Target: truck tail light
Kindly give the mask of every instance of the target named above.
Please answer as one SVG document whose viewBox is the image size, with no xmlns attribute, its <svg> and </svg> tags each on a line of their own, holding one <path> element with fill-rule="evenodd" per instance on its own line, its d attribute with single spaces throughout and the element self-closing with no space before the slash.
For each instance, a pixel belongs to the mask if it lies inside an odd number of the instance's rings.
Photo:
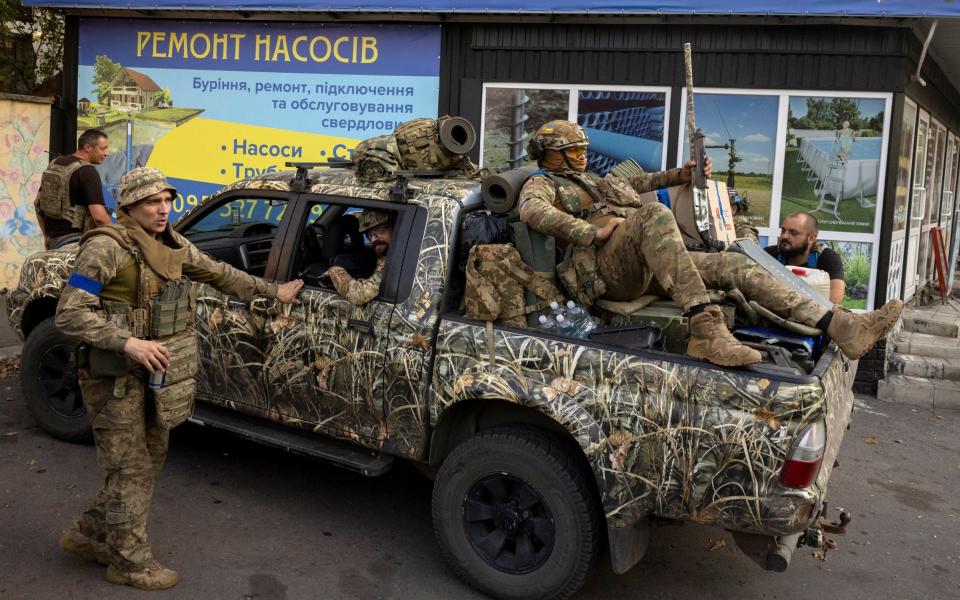
<svg viewBox="0 0 960 600">
<path fill-rule="evenodd" d="M 825 426 L 821 421 L 809 426 L 802 431 L 798 441 L 791 450 L 781 472 L 779 480 L 782 485 L 793 488 L 805 488 L 810 486 L 815 480 L 820 468 L 823 457 L 825 445 Z"/>
</svg>

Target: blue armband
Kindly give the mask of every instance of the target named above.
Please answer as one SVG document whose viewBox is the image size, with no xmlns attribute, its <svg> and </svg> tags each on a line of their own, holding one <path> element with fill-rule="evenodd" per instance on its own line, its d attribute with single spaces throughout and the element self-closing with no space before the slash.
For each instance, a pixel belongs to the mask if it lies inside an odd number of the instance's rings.
<svg viewBox="0 0 960 600">
<path fill-rule="evenodd" d="M 73 272 L 66 284 L 87 292 L 98 297 L 102 289 L 103 285 L 94 279 L 87 277 L 76 272 Z"/>
</svg>

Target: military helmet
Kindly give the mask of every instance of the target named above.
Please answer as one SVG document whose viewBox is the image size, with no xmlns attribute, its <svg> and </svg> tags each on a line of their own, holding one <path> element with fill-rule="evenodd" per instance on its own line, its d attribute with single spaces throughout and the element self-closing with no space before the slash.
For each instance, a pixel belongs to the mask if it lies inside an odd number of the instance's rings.
<svg viewBox="0 0 960 600">
<path fill-rule="evenodd" d="M 393 217 L 391 213 L 374 210 L 365 210 L 356 215 L 359 222 L 359 232 L 364 233 L 379 226 L 390 223 Z"/>
<path fill-rule="evenodd" d="M 527 151 L 530 158 L 538 160 L 543 156 L 544 150 L 563 150 L 575 147 L 588 147 L 589 139 L 584 129 L 576 123 L 565 120 L 552 120 L 541 126 L 528 144 Z"/>
<path fill-rule="evenodd" d="M 168 183 L 164 175 L 159 169 L 152 167 L 137 167 L 124 174 L 121 179 L 117 207 L 128 207 L 152 195 L 168 189 L 174 197 L 178 194 L 176 189 Z"/>
</svg>

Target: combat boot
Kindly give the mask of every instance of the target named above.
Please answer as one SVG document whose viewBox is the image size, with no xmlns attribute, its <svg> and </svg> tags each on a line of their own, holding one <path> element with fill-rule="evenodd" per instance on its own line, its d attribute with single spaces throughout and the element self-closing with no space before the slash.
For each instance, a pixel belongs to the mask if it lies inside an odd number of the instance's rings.
<svg viewBox="0 0 960 600">
<path fill-rule="evenodd" d="M 79 556 L 83 558 L 95 560 L 102 565 L 107 565 L 109 560 L 110 555 L 108 546 L 104 543 L 95 541 L 82 533 L 79 527 L 79 523 L 64 532 L 59 541 L 60 548 L 65 551 Z"/>
<path fill-rule="evenodd" d="M 108 567 L 106 578 L 111 583 L 127 585 L 143 590 L 161 590 L 171 588 L 178 583 L 179 577 L 176 572 L 161 565 L 154 559 L 147 567 L 139 571 L 127 572 L 119 570 L 112 566 Z"/>
<path fill-rule="evenodd" d="M 861 357 L 872 348 L 875 343 L 889 331 L 898 320 L 903 307 L 902 300 L 894 299 L 875 311 L 857 314 L 840 307 L 835 308 L 826 333 L 838 346 L 843 354 L 850 359 L 855 360 Z"/>
<path fill-rule="evenodd" d="M 687 348 L 687 355 L 696 358 L 708 361 L 714 364 L 722 366 L 744 366 L 757 363 L 763 359 L 761 353 L 740 343 L 727 329 L 720 307 L 711 305 L 689 319 L 690 335 Z"/>
</svg>

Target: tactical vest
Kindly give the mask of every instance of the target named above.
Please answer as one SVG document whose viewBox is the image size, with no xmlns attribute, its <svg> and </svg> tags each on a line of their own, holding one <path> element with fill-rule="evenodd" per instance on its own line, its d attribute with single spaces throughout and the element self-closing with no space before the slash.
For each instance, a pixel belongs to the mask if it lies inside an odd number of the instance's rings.
<svg viewBox="0 0 960 600">
<path fill-rule="evenodd" d="M 554 206 L 560 210 L 600 227 L 612 216 L 628 217 L 631 209 L 640 206 L 636 200 L 637 194 L 631 190 L 624 190 L 591 172 L 571 172 L 555 173 L 545 171 L 536 173 L 548 177 L 554 185 L 555 193 Z"/>
<path fill-rule="evenodd" d="M 199 358 L 197 336 L 193 327 L 196 311 L 196 296 L 191 282 L 180 274 L 178 266 L 172 279 L 160 274 L 152 267 L 144 251 L 131 236 L 127 227 L 121 224 L 111 224 L 94 229 L 81 237 L 81 245 L 96 235 L 105 235 L 116 241 L 130 256 L 131 260 L 119 268 L 117 276 L 103 287 L 100 293 L 102 309 L 99 314 L 119 327 L 130 332 L 131 336 L 158 342 L 166 346 L 171 354 L 164 387 L 153 391 L 158 416 L 165 427 L 172 428 L 182 423 L 192 412 L 195 383 L 194 377 L 198 369 Z M 185 249 L 171 249 L 175 252 Z"/>
<path fill-rule="evenodd" d="M 74 173 L 81 167 L 92 164 L 83 160 L 79 160 L 65 166 L 52 161 L 45 170 L 42 175 L 36 203 L 41 213 L 45 216 L 69 222 L 72 227 L 81 231 L 87 228 L 90 221 L 88 210 L 83 206 L 75 206 L 71 204 L 70 195 L 70 181 Z"/>
</svg>

